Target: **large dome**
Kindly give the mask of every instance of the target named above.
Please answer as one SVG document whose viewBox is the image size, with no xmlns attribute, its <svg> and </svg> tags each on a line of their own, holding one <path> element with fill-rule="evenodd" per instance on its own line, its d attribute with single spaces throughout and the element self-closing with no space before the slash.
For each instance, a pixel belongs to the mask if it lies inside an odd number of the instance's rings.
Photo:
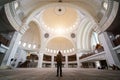
<svg viewBox="0 0 120 80">
<path fill-rule="evenodd" d="M 79 15 L 78 15 L 77 11 L 73 8 L 62 5 L 57 5 L 59 6 L 51 7 L 50 7 L 44 10 L 44 12 L 42 14 L 42 20 L 46 26 L 51 27 L 49 28 L 56 29 L 60 28 L 69 29 L 71 27 L 75 26 L 76 23 Z"/>
<path fill-rule="evenodd" d="M 112 1 L 106 0 L 63 0 L 60 2 L 56 0 L 34 0 L 36 1 L 30 0 L 18 0 L 14 2 L 13 3 L 13 4 L 6 5 L 6 11 L 8 19 L 12 18 L 11 19 L 10 22 L 16 30 L 21 32 L 23 35 L 21 42 L 25 43 L 26 41 L 28 44 L 36 44 L 37 47 L 38 45 L 38 51 L 41 50 L 41 52 L 48 53 L 49 53 L 48 49 L 55 50 L 64 50 L 68 50 L 69 54 L 71 50 L 75 48 L 75 52 L 80 51 L 90 51 L 93 49 L 93 45 L 91 44 L 92 40 L 91 38 L 94 32 L 97 33 L 101 33 L 99 32 L 105 31 L 110 24 L 109 21 L 112 21 L 112 19 L 115 19 L 111 17 L 109 18 L 111 11 L 113 3 Z M 8 10 L 11 6 L 12 7 L 11 10 L 14 14 L 11 15 L 10 11 Z M 26 49 L 26 47 L 22 47 L 22 48 Z M 47 37 L 45 36 L 47 33 Z M 109 19 L 107 22 L 108 17 Z M 96 41 L 94 40 L 93 40 L 94 42 Z M 12 16 L 14 15 L 15 17 Z"/>
</svg>

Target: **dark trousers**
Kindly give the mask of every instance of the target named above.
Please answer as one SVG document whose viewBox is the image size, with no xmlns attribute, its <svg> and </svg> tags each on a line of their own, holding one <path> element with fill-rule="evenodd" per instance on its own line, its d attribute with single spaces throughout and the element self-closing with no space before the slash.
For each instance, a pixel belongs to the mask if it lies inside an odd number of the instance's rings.
<svg viewBox="0 0 120 80">
<path fill-rule="evenodd" d="M 62 75 L 62 63 L 60 62 L 61 63 L 57 62 L 57 76 L 59 76 L 59 73 L 61 77 Z"/>
</svg>

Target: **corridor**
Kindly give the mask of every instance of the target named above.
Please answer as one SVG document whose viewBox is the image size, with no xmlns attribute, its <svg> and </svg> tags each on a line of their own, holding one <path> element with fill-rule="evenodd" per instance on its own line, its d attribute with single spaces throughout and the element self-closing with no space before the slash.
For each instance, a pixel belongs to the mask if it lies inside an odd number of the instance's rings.
<svg viewBox="0 0 120 80">
<path fill-rule="evenodd" d="M 84 69 L 70 68 L 63 68 L 63 77 L 56 77 L 56 68 L 44 68 L 40 69 L 30 68 L 20 68 L 22 69 L 18 68 L 20 69 L 16 69 L 10 70 L 11 69 L 5 70 L 0 70 L 0 80 L 120 80 L 120 71 L 106 70 L 88 69 Z"/>
</svg>

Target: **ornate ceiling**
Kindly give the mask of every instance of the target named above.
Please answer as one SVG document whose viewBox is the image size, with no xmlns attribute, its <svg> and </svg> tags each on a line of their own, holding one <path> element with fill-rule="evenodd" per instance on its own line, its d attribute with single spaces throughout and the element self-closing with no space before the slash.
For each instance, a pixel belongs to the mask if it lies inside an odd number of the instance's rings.
<svg viewBox="0 0 120 80">
<path fill-rule="evenodd" d="M 45 10 L 42 14 L 43 14 L 42 19 L 45 25 L 46 25 L 51 28 L 55 29 L 62 28 L 66 29 L 72 27 L 73 27 L 73 24 L 74 26 L 78 18 L 78 16 L 79 16 L 77 12 L 74 8 L 62 6 L 60 5 L 61 6 L 51 7 Z"/>
<path fill-rule="evenodd" d="M 102 28 L 103 26 L 100 26 L 106 23 L 105 22 L 108 18 L 110 15 L 111 8 L 109 7 L 112 7 L 112 0 L 62 0 L 62 2 L 60 2 L 57 0 L 17 0 L 15 3 L 14 1 L 12 5 L 14 9 L 12 9 L 15 17 L 12 19 L 15 19 L 15 21 L 11 20 L 10 22 L 14 25 L 16 25 L 15 28 L 17 30 L 24 34 L 21 40 L 21 41 L 38 44 L 45 48 L 45 47 L 48 49 L 59 50 L 57 49 L 66 50 L 71 49 L 73 48 L 77 50 L 77 49 L 90 50 L 91 48 L 90 40 L 91 38 L 92 32 L 95 31 L 98 33 L 99 33 L 104 30 L 102 30 Z M 46 33 L 50 34 L 48 38 L 44 38 L 44 34 Z M 75 39 L 71 38 L 71 33 L 75 33 Z M 8 5 L 6 5 L 6 7 L 10 6 Z M 63 33 L 61 34 L 56 34 L 58 33 Z M 6 8 L 6 12 L 7 10 L 8 8 Z M 106 27 L 108 27 L 109 26 L 104 26 Z"/>
</svg>

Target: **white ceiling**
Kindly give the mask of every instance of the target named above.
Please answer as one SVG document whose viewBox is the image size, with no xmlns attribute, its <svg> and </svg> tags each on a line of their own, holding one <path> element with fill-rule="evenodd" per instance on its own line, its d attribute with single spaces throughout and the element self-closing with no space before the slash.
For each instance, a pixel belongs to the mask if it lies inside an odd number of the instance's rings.
<svg viewBox="0 0 120 80">
<path fill-rule="evenodd" d="M 92 32 L 98 25 L 98 23 L 105 13 L 106 11 L 103 7 L 103 2 L 108 2 L 108 0 L 62 0 L 61 4 L 60 2 L 59 4 L 58 0 L 18 0 L 20 4 L 20 10 L 22 10 L 24 14 L 24 16 L 22 19 L 22 21 L 26 22 L 30 27 L 25 33 L 21 41 L 25 42 L 38 44 L 41 45 L 41 34 L 42 36 L 41 32 L 37 27 L 41 28 L 42 31 L 44 27 L 44 31 L 49 32 L 52 36 L 52 33 L 50 32 L 53 30 L 62 28 L 65 29 L 72 29 L 74 25 L 75 27 L 76 33 L 79 34 L 78 37 L 79 42 L 76 44 L 72 44 L 76 42 L 72 42 L 66 38 L 57 36 L 54 38 L 48 41 L 47 46 L 45 46 L 49 49 L 58 50 L 58 49 L 65 50 L 69 49 L 76 48 L 77 45 L 80 45 L 78 48 L 85 50 L 85 49 L 89 50 L 91 49 L 90 38 Z M 32 22 L 31 24 L 32 19 L 36 20 L 36 23 Z M 51 31 L 49 31 L 47 27 L 51 28 Z M 68 34 L 65 34 L 66 37 L 68 37 Z M 72 39 L 70 36 L 69 39 Z M 70 31 L 69 35 L 71 33 Z M 61 9 L 60 11 L 58 10 Z"/>
</svg>

